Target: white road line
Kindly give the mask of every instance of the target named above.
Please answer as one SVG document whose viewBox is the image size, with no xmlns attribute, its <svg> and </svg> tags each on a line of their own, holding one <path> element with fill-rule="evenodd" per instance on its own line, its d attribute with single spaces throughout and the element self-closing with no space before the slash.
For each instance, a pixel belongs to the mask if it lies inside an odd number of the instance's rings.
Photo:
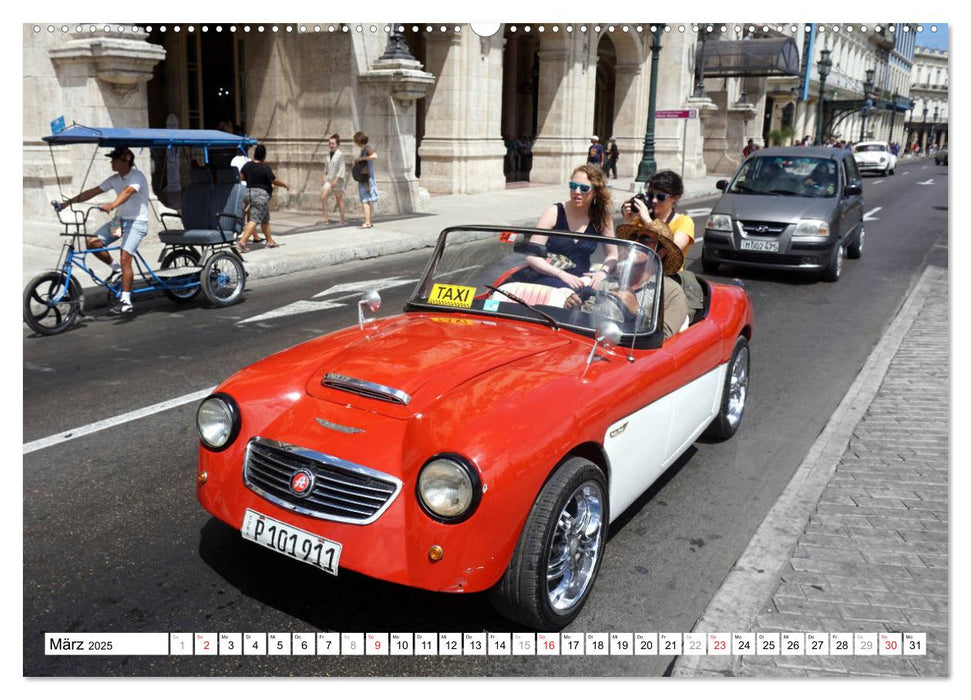
<svg viewBox="0 0 971 700">
<path fill-rule="evenodd" d="M 877 207 L 864 214 L 863 221 L 879 220 L 874 215 L 883 208 L 881 207 Z"/>
<path fill-rule="evenodd" d="M 215 386 L 203 390 L 159 403 L 111 418 L 80 427 L 61 433 L 23 444 L 23 454 L 27 454 L 125 423 L 168 410 L 189 403 L 203 399 L 215 390 Z"/>
</svg>

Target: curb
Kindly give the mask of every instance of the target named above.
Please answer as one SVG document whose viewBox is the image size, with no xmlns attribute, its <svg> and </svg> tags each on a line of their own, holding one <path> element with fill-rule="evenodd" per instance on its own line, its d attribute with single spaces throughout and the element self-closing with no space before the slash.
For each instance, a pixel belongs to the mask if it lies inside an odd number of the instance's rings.
<svg viewBox="0 0 971 700">
<path fill-rule="evenodd" d="M 691 632 L 751 632 L 758 614 L 777 588 L 782 571 L 844 454 L 854 430 L 872 403 L 901 344 L 930 295 L 925 293 L 926 288 L 947 281 L 947 271 L 938 268 L 927 267 L 909 293 L 904 303 L 806 457 L 693 628 Z M 677 677 L 734 676 L 741 657 L 721 656 L 680 656 L 674 662 L 671 675 Z"/>
</svg>

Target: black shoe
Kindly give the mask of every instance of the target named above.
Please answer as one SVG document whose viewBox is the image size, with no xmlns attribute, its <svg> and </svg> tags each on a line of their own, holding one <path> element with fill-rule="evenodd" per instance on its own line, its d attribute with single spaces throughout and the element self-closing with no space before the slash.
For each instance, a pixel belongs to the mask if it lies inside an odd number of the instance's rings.
<svg viewBox="0 0 971 700">
<path fill-rule="evenodd" d="M 111 315 L 125 315 L 133 313 L 134 309 L 132 304 L 119 301 L 111 307 L 108 312 Z"/>
<path fill-rule="evenodd" d="M 121 282 L 122 277 L 122 273 L 121 268 L 117 270 L 113 270 L 105 280 L 105 284 L 108 286 Z"/>
</svg>

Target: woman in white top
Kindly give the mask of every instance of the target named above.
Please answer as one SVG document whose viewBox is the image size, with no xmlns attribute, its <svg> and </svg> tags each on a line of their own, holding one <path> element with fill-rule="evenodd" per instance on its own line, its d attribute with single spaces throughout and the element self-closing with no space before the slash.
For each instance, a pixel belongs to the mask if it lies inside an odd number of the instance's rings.
<svg viewBox="0 0 971 700">
<path fill-rule="evenodd" d="M 322 184 L 323 188 L 321 196 L 323 215 L 322 224 L 329 224 L 328 207 L 328 197 L 332 192 L 335 196 L 340 218 L 339 224 L 344 224 L 344 202 L 343 197 L 345 173 L 345 157 L 339 149 L 340 139 L 339 135 L 335 133 L 328 139 L 329 158 L 326 176 Z"/>
</svg>

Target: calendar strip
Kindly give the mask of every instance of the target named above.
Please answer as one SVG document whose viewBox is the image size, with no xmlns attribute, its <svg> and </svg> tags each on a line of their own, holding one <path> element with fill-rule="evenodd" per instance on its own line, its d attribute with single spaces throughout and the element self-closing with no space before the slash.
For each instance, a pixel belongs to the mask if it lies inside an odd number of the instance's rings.
<svg viewBox="0 0 971 700">
<path fill-rule="evenodd" d="M 104 656 L 114 655 L 221 656 L 658 656 L 700 655 L 707 656 L 926 656 L 926 633 L 828 633 L 806 632 L 708 633 L 641 633 L 610 632 L 514 633 L 473 632 L 463 633 L 311 632 L 225 633 L 205 632 L 175 633 L 45 633 L 45 655 Z"/>
</svg>

